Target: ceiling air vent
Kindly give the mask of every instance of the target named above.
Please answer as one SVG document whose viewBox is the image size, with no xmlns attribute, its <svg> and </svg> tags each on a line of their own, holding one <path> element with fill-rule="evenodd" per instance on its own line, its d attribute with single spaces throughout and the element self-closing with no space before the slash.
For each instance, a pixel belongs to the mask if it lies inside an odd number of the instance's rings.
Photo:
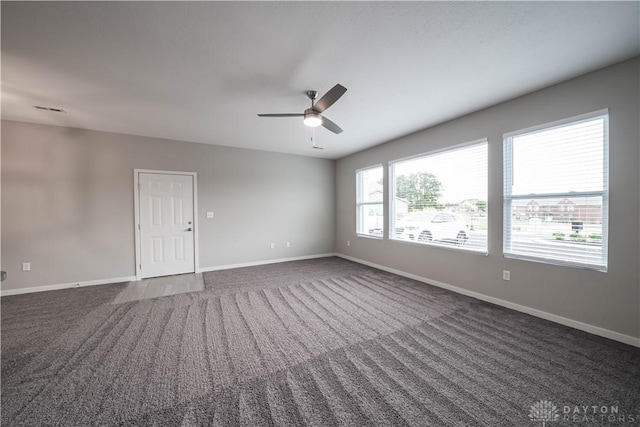
<svg viewBox="0 0 640 427">
<path fill-rule="evenodd" d="M 40 106 L 37 105 L 33 106 L 37 109 L 42 110 L 53 111 L 51 112 L 65 113 L 65 112 L 62 108 L 50 107 Z"/>
</svg>

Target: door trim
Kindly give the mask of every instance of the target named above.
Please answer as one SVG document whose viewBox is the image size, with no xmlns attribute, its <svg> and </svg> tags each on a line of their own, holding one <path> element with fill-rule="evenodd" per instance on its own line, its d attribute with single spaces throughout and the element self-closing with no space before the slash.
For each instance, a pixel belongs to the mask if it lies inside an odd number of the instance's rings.
<svg viewBox="0 0 640 427">
<path fill-rule="evenodd" d="M 141 261 L 140 231 L 139 227 L 140 221 L 139 190 L 139 174 L 144 173 L 168 175 L 179 175 L 192 176 L 193 180 L 193 193 L 194 249 L 194 273 L 200 273 L 199 262 L 199 254 L 198 233 L 199 229 L 198 214 L 198 208 L 197 173 L 193 172 L 169 171 L 141 169 L 134 169 L 134 230 L 135 252 L 135 274 L 137 282 L 142 280 Z"/>
</svg>

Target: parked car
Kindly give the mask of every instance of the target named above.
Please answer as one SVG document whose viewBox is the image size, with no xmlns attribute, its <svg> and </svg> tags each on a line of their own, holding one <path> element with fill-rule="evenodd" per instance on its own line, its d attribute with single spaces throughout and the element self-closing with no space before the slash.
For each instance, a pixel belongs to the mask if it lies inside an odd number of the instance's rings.
<svg viewBox="0 0 640 427">
<path fill-rule="evenodd" d="M 397 238 L 420 242 L 429 242 L 434 240 L 445 241 L 452 241 L 460 245 L 464 244 L 469 239 L 469 229 L 464 219 L 459 214 L 450 212 L 435 212 L 422 211 L 410 213 L 401 220 L 396 222 L 395 233 Z"/>
</svg>

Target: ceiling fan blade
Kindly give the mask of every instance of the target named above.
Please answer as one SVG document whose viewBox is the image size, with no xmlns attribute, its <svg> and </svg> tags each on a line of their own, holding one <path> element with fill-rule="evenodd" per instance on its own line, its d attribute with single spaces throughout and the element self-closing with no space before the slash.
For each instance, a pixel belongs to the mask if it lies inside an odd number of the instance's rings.
<svg viewBox="0 0 640 427">
<path fill-rule="evenodd" d="M 316 111 L 321 113 L 335 103 L 347 90 L 345 87 L 337 83 L 333 88 L 328 91 L 325 95 L 316 102 L 313 108 Z"/>
<path fill-rule="evenodd" d="M 282 113 L 280 114 L 258 114 L 258 116 L 263 117 L 302 117 L 305 115 L 301 113 Z"/>
<path fill-rule="evenodd" d="M 322 119 L 322 126 L 336 134 L 339 134 L 344 131 L 336 124 L 334 122 L 323 116 Z"/>
</svg>

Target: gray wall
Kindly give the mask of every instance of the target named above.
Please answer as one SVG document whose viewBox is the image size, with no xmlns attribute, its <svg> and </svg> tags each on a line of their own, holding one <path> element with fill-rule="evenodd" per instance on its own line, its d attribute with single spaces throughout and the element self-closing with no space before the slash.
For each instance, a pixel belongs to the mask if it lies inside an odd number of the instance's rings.
<svg viewBox="0 0 640 427">
<path fill-rule="evenodd" d="M 640 62 L 637 58 L 379 146 L 335 162 L 295 156 L 117 134 L 2 121 L 2 269 L 9 272 L 9 280 L 1 285 L 3 290 L 104 279 L 134 275 L 133 168 L 198 172 L 200 268 L 336 252 L 631 336 L 640 337 L 640 246 L 640 142 L 639 127 Z M 502 133 L 507 132 L 603 108 L 610 108 L 610 213 L 609 272 L 604 273 L 505 259 L 502 255 Z M 458 144 L 484 137 L 489 139 L 489 256 L 355 237 L 355 169 Z M 20 271 L 21 262 L 32 262 L 32 272 L 24 273 Z M 502 270 L 511 270 L 511 282 L 501 281 Z M 216 219 L 206 220 L 206 211 L 215 211 Z M 268 247 L 271 241 L 278 245 L 274 251 Z M 292 242 L 292 248 L 284 248 L 285 241 Z"/>
<path fill-rule="evenodd" d="M 337 215 L 336 248 L 339 253 L 518 304 L 634 337 L 640 337 L 639 216 L 640 175 L 639 94 L 640 62 L 637 58 L 519 98 L 356 154 L 338 161 L 336 174 L 337 196 Z M 607 273 L 568 268 L 502 258 L 502 134 L 604 108 L 610 109 L 610 213 L 609 268 Z M 487 256 L 397 242 L 355 237 L 355 173 L 356 169 L 405 157 L 478 139 L 487 136 L 489 144 L 489 252 Z M 511 282 L 501 281 L 502 270 L 511 270 Z"/>
<path fill-rule="evenodd" d="M 135 275 L 133 168 L 194 172 L 198 173 L 199 261 L 202 268 L 334 252 L 335 243 L 335 161 L 281 154 L 77 129 L 2 121 L 2 269 L 7 271 L 9 279 L 1 285 L 3 290 L 131 276 Z M 32 272 L 20 272 L 21 262 L 31 262 Z M 206 211 L 215 211 L 215 219 L 206 219 Z M 269 248 L 271 241 L 276 243 L 276 249 Z M 287 241 L 291 242 L 291 248 L 284 247 Z"/>
</svg>

